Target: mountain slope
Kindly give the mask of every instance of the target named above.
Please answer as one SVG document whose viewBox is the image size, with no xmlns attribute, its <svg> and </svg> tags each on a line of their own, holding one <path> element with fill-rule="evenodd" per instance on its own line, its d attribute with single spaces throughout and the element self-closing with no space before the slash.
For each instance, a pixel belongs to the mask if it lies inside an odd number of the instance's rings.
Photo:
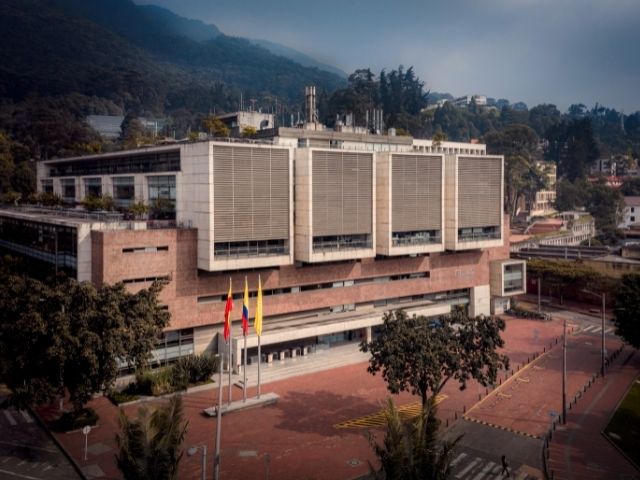
<svg viewBox="0 0 640 480">
<path fill-rule="evenodd" d="M 343 80 L 334 74 L 303 66 L 251 44 L 247 40 L 216 34 L 218 28 L 198 22 L 192 23 L 161 9 L 139 8 L 129 0 L 0 0 L 0 29 L 10 41 L 0 43 L 0 96 L 18 99 L 35 92 L 41 95 L 63 94 L 73 92 L 106 97 L 122 105 L 137 105 L 156 111 L 186 107 L 205 112 L 214 108 L 223 108 L 234 96 L 229 89 L 244 90 L 248 95 L 277 96 L 283 101 L 297 102 L 301 99 L 304 85 L 313 84 L 330 91 L 342 84 Z M 193 38 L 206 38 L 199 42 Z M 219 87 L 222 81 L 227 87 Z"/>
<path fill-rule="evenodd" d="M 138 5 L 137 8 L 147 15 L 158 27 L 163 28 L 177 36 L 182 36 L 197 42 L 201 42 L 214 39 L 223 33 L 214 24 L 206 24 L 198 20 L 190 19 L 179 16 L 169 10 L 153 5 Z"/>
<path fill-rule="evenodd" d="M 266 49 L 272 53 L 289 59 L 304 66 L 321 70 L 333 73 L 343 78 L 347 78 L 347 74 L 342 70 L 336 67 L 319 62 L 316 59 L 290 47 L 262 39 L 250 39 L 250 42 Z"/>
</svg>

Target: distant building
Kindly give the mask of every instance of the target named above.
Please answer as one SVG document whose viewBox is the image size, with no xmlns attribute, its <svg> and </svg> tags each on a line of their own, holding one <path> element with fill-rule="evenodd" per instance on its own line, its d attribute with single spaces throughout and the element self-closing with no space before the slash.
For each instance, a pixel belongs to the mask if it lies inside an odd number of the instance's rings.
<svg viewBox="0 0 640 480">
<path fill-rule="evenodd" d="M 464 95 L 466 96 L 458 97 L 451 102 L 456 106 L 461 107 L 467 107 L 474 103 L 478 106 L 487 106 L 487 97 L 484 95 Z"/>
<path fill-rule="evenodd" d="M 240 136 L 244 128 L 250 127 L 258 131 L 272 129 L 275 127 L 275 116 L 270 113 L 264 113 L 257 111 L 240 111 L 217 116 L 230 130 L 230 135 L 236 137 Z"/>
<path fill-rule="evenodd" d="M 105 139 L 117 139 L 121 134 L 121 125 L 124 119 L 124 116 L 94 115 L 90 115 L 85 118 L 88 124 Z"/>
<path fill-rule="evenodd" d="M 511 251 L 516 252 L 526 248 L 535 248 L 539 246 L 577 246 L 582 244 L 595 236 L 595 222 L 592 216 L 585 212 L 563 212 L 558 214 L 553 218 L 541 220 L 535 222 L 524 231 L 525 235 L 519 236 L 512 241 L 511 246 Z"/>
<path fill-rule="evenodd" d="M 122 132 L 120 128 L 125 117 L 124 116 L 98 115 L 90 115 L 86 117 L 86 122 L 98 133 L 105 139 L 116 139 L 120 137 Z M 160 119 L 140 117 L 139 119 L 144 128 L 149 132 L 157 136 L 160 131 L 166 126 L 167 120 L 165 119 Z"/>
<path fill-rule="evenodd" d="M 528 216 L 529 218 L 533 217 L 546 216 L 556 213 L 555 206 L 556 196 L 557 167 L 555 163 L 551 162 L 538 161 L 535 165 L 538 171 L 546 171 L 547 173 L 548 188 L 536 192 L 533 204 L 526 207 L 529 209 Z"/>
<path fill-rule="evenodd" d="M 625 196 L 624 199 L 625 206 L 623 210 L 623 218 L 622 222 L 617 227 L 623 229 L 628 229 L 636 227 L 640 227 L 640 196 Z"/>
</svg>

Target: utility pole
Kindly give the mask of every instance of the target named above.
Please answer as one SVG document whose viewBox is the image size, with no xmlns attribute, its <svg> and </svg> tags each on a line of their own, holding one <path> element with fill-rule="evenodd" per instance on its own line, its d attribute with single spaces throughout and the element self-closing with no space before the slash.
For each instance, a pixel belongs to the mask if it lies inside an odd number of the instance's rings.
<svg viewBox="0 0 640 480">
<path fill-rule="evenodd" d="M 605 307 L 606 297 L 605 292 L 602 292 L 602 320 L 601 343 L 601 373 L 604 378 L 606 372 L 605 365 Z"/>
<path fill-rule="evenodd" d="M 563 359 L 562 366 L 563 364 L 562 383 L 562 423 L 566 424 L 567 409 L 566 406 L 566 350 L 567 346 L 566 341 L 566 318 L 563 325 Z"/>
</svg>

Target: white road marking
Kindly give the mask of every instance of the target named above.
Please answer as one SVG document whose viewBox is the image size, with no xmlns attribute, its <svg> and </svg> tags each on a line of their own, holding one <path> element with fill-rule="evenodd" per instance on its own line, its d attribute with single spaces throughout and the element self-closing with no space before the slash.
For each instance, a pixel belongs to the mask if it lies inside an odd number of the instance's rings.
<svg viewBox="0 0 640 480">
<path fill-rule="evenodd" d="M 467 456 L 467 454 L 465 453 L 461 453 L 452 461 L 450 466 L 453 467 L 459 463 L 463 458 Z"/>
<path fill-rule="evenodd" d="M 611 327 L 610 327 L 605 330 L 605 334 L 608 334 L 614 332 L 615 329 Z"/>
<path fill-rule="evenodd" d="M 476 464 L 480 463 L 483 460 L 477 456 L 476 459 L 470 463 L 467 467 L 457 474 L 456 477 L 457 478 L 461 479 L 466 473 L 474 468 Z"/>
<path fill-rule="evenodd" d="M 594 328 L 596 327 L 594 325 L 590 325 L 590 326 L 584 328 L 583 331 L 584 332 L 588 332 Z"/>
<path fill-rule="evenodd" d="M 17 425 L 17 423 L 16 421 L 8 410 L 3 410 L 3 412 L 5 416 L 11 425 L 13 426 Z"/>
<path fill-rule="evenodd" d="M 42 480 L 41 478 L 24 475 L 9 471 L 1 469 L 0 468 L 0 473 L 2 473 L 10 475 L 14 477 L 19 478 L 30 480 Z"/>
<path fill-rule="evenodd" d="M 596 328 L 595 328 L 592 333 L 599 333 L 602 329 L 602 327 L 600 326 Z"/>
<path fill-rule="evenodd" d="M 481 470 L 479 474 L 475 476 L 472 480 L 481 480 L 484 476 L 488 474 L 488 472 L 492 469 L 495 464 L 494 462 L 489 462 L 489 463 L 485 465 L 485 467 Z"/>
<path fill-rule="evenodd" d="M 33 419 L 26 410 L 19 410 L 22 416 L 27 423 L 33 423 Z"/>
</svg>

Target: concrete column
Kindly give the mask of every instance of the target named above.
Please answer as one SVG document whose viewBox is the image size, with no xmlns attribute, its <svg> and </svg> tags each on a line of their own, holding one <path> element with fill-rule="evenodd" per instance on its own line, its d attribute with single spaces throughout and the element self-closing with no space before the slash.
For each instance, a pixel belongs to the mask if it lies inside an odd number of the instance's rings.
<svg viewBox="0 0 640 480">
<path fill-rule="evenodd" d="M 489 285 L 480 285 L 470 289 L 469 315 L 473 317 L 481 315 L 490 315 L 491 308 L 490 307 L 490 300 L 491 298 Z"/>
<path fill-rule="evenodd" d="M 371 342 L 372 340 L 372 327 L 367 327 L 363 330 L 365 330 L 365 338 L 366 342 Z"/>
</svg>

